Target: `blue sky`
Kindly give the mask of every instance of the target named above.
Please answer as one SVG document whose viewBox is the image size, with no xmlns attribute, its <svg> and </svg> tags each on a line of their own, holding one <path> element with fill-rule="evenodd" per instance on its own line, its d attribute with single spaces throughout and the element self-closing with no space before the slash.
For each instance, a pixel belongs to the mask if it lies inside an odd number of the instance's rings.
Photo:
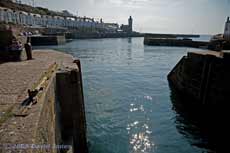
<svg viewBox="0 0 230 153">
<path fill-rule="evenodd" d="M 129 16 L 132 15 L 134 19 L 134 30 L 143 32 L 162 33 L 189 33 L 210 34 L 223 33 L 224 25 L 225 20 L 228 15 L 230 16 L 230 0 L 35 0 L 35 5 L 49 8 L 53 10 L 62 10 L 66 9 L 75 14 L 82 16 L 88 16 L 96 18 L 103 18 L 105 22 L 116 22 L 120 24 L 126 24 Z M 22 0 L 27 3 L 33 0 Z"/>
</svg>

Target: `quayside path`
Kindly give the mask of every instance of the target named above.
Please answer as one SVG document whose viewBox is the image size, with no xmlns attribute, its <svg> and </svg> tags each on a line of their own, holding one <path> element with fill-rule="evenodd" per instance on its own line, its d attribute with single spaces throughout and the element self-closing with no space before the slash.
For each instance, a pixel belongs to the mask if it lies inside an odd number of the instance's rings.
<svg viewBox="0 0 230 153">
<path fill-rule="evenodd" d="M 34 50 L 33 53 L 33 60 L 26 60 L 23 57 L 21 61 L 13 62 L 0 63 L 0 153 L 3 146 L 1 145 L 10 144 L 31 144 L 36 143 L 34 138 L 36 131 L 36 127 L 38 123 L 39 117 L 43 104 L 36 104 L 30 107 L 29 111 L 24 109 L 20 111 L 20 107 L 23 101 L 28 98 L 28 89 L 34 90 L 42 81 L 42 79 L 46 79 L 43 83 L 47 80 L 53 75 L 50 74 L 54 73 L 63 62 L 67 63 L 69 62 L 73 62 L 73 56 L 69 55 L 60 52 L 49 50 Z M 48 120 L 48 118 L 44 118 L 44 120 Z"/>
</svg>

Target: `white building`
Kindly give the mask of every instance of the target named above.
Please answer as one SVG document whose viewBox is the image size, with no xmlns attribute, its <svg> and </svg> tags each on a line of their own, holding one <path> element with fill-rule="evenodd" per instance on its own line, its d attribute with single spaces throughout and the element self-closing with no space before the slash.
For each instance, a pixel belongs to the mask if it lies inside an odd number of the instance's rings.
<svg viewBox="0 0 230 153">
<path fill-rule="evenodd" d="M 6 8 L 4 8 L 0 7 L 0 22 L 11 23 L 19 24 L 27 26 L 31 26 L 54 27 L 73 28 L 83 28 L 102 29 L 114 31 L 118 28 L 118 25 L 114 23 L 108 24 L 104 23 L 101 18 L 100 21 L 97 21 L 92 18 L 86 17 L 80 17 L 74 16 L 71 14 L 67 12 L 65 12 L 66 17 L 60 16 L 54 16 L 35 14 L 21 11 L 17 11 Z M 129 22 L 130 25 L 133 22 Z"/>
<path fill-rule="evenodd" d="M 20 24 L 25 25 L 26 25 L 26 21 L 28 13 L 24 12 L 20 12 L 19 15 L 20 20 Z"/>
<path fill-rule="evenodd" d="M 3 14 L 4 20 L 7 24 L 8 23 L 14 21 L 12 19 L 13 11 L 9 9 L 4 9 L 4 16 Z"/>
<path fill-rule="evenodd" d="M 35 14 L 33 15 L 34 25 L 38 25 L 41 26 L 42 24 L 41 19 L 41 15 L 37 14 Z"/>
<path fill-rule="evenodd" d="M 0 22 L 4 21 L 4 8 L 3 10 L 0 6 Z"/>
<path fill-rule="evenodd" d="M 64 25 L 64 18 L 59 16 L 56 16 L 56 26 L 61 27 L 65 26 Z"/>
<path fill-rule="evenodd" d="M 13 11 L 12 14 L 12 22 L 16 24 L 19 24 L 20 23 L 19 12 L 15 11 Z"/>
<path fill-rule="evenodd" d="M 107 31 L 114 32 L 118 31 L 119 27 L 120 26 L 116 23 L 104 23 L 105 28 Z"/>
<path fill-rule="evenodd" d="M 230 41 L 230 18 L 228 17 L 226 22 L 225 25 L 224 38 L 225 40 Z"/>
<path fill-rule="evenodd" d="M 54 23 L 53 21 L 53 17 L 51 16 L 46 16 L 47 18 L 47 27 L 52 27 Z"/>
<path fill-rule="evenodd" d="M 32 26 L 34 22 L 33 15 L 32 13 L 28 13 L 26 17 L 26 23 L 27 25 Z"/>
<path fill-rule="evenodd" d="M 43 27 L 47 27 L 48 21 L 48 17 L 45 15 L 43 15 L 41 16 L 42 20 L 42 25 Z"/>
</svg>

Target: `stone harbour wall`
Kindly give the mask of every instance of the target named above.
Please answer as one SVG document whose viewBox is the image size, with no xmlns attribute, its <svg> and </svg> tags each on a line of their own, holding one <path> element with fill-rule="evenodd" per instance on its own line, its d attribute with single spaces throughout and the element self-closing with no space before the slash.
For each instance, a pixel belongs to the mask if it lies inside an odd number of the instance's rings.
<svg viewBox="0 0 230 153">
<path fill-rule="evenodd" d="M 225 102 L 230 99 L 230 95 L 228 93 L 230 90 L 230 79 L 229 81 L 230 75 L 229 68 L 230 64 L 229 59 L 230 52 L 203 52 L 197 53 L 191 52 L 186 56 L 184 56 L 168 75 L 168 79 L 171 84 L 182 92 L 186 93 L 197 100 L 196 102 L 200 102 L 203 104 L 211 105 L 215 105 L 219 103 L 225 104 Z"/>
<path fill-rule="evenodd" d="M 11 67 L 16 69 L 19 71 L 12 70 L 13 76 L 8 76 L 11 80 L 6 80 L 0 83 L 3 88 L 7 89 L 16 84 L 20 85 L 20 89 L 14 88 L 7 90 L 9 93 L 4 90 L 0 90 L 1 105 L 0 110 L 0 153 L 50 153 L 81 152 L 88 153 L 86 133 L 86 124 L 84 108 L 84 103 L 81 70 L 79 60 L 74 60 L 72 56 L 55 51 L 34 51 L 34 60 L 27 61 L 3 63 L 0 67 L 0 70 L 11 72 Z M 27 89 L 31 89 L 30 95 L 36 94 L 35 95 L 31 104 L 30 98 L 27 94 Z M 5 94 L 10 95 L 10 94 L 14 95 L 14 99 L 10 98 L 7 99 Z M 3 78 L 7 77 L 8 73 L 0 73 L 1 77 Z M 66 78 L 60 77 L 60 74 Z M 23 76 L 23 80 L 19 78 Z M 71 133 L 70 137 L 67 133 Z"/>
</svg>

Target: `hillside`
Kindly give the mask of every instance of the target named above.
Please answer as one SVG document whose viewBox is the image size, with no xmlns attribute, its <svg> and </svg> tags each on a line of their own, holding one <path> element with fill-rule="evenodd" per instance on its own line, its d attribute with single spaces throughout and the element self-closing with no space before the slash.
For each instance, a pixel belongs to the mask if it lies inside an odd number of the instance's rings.
<svg viewBox="0 0 230 153">
<path fill-rule="evenodd" d="M 40 7 L 33 7 L 28 5 L 22 4 L 20 4 L 14 3 L 8 0 L 0 0 L 0 7 L 3 7 L 18 11 L 22 11 L 31 13 L 36 14 L 46 15 L 55 16 L 63 16 L 65 15 L 61 12 L 58 12 L 50 10 L 46 8 Z"/>
</svg>

